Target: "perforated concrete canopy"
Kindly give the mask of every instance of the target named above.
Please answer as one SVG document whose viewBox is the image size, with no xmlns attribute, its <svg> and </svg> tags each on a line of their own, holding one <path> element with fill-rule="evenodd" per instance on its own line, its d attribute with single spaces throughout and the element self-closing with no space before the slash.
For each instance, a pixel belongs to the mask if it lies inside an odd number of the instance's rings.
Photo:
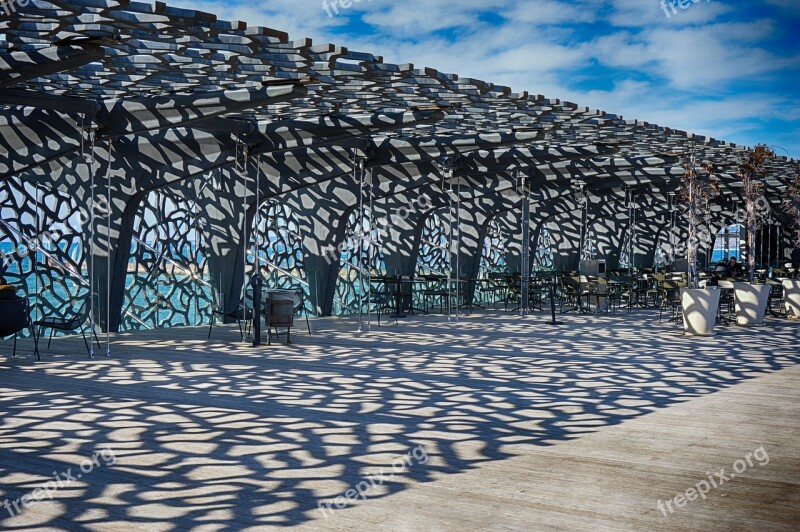
<svg viewBox="0 0 800 532">
<path fill-rule="evenodd" d="M 385 64 L 380 56 L 330 44 L 314 44 L 308 39 L 293 41 L 282 31 L 218 19 L 212 14 L 170 7 L 164 4 L 121 1 L 33 1 L 23 6 L 16 2 L 7 6 L 15 12 L 0 21 L 1 40 L 0 75 L 3 103 L 78 113 L 95 124 L 99 135 L 115 136 L 183 125 L 217 115 L 250 123 L 206 123 L 206 127 L 250 132 L 252 121 L 317 120 L 327 116 L 335 129 L 339 121 L 355 115 L 420 111 L 419 122 L 394 133 L 405 136 L 430 136 L 538 132 L 537 140 L 548 146 L 622 142 L 620 154 L 637 156 L 687 152 L 692 145 L 699 146 L 703 158 L 723 163 L 737 157 L 741 147 L 633 120 L 539 95 L 513 92 L 508 88 L 412 65 Z M 369 127 L 357 131 L 369 135 Z"/>
<path fill-rule="evenodd" d="M 95 253 L 112 255 L 112 297 L 121 307 L 134 218 L 149 192 L 158 190 L 181 194 L 179 187 L 243 176 L 243 189 L 231 189 L 232 198 L 245 197 L 246 220 L 257 209 L 254 202 L 278 199 L 294 208 L 305 225 L 302 243 L 307 257 L 324 257 L 326 248 L 340 243 L 360 185 L 354 181 L 354 160 L 363 159 L 372 179 L 371 195 L 386 204 L 424 195 L 434 211 L 450 202 L 441 183 L 460 176 L 459 198 L 473 203 L 473 246 L 468 261 L 480 254 L 481 237 L 489 220 L 514 217 L 521 175 L 533 192 L 532 222 L 573 215 L 562 227 L 572 235 L 579 233 L 575 184 L 585 184 L 593 204 L 593 218 L 606 224 L 600 234 L 618 254 L 629 213 L 619 206 L 634 192 L 648 231 L 662 232 L 670 197 L 683 173 L 678 156 L 690 153 L 719 167 L 722 193 L 712 208 L 720 228 L 733 220 L 740 187 L 732 174 L 747 148 L 529 93 L 428 68 L 384 63 L 380 56 L 330 44 L 313 44 L 310 39 L 291 40 L 281 31 L 221 20 L 212 14 L 149 3 L 98 0 L 50 1 L 5 4 L 14 12 L 0 18 L 0 180 L 18 179 L 86 201 L 91 178 L 108 179 L 113 189 L 112 242 Z M 211 224 L 236 247 L 245 245 L 230 234 L 242 224 L 233 199 L 227 208 L 216 206 Z M 793 173 L 792 161 L 778 156 L 771 163 L 767 197 L 775 207 L 781 199 L 782 180 Z M 386 251 L 403 270 L 412 268 L 418 244 L 386 241 Z M 329 310 L 334 270 L 321 282 L 319 308 Z M 407 221 L 409 238 L 418 240 L 427 212 Z M 233 264 L 225 266 L 231 293 L 241 286 Z"/>
</svg>

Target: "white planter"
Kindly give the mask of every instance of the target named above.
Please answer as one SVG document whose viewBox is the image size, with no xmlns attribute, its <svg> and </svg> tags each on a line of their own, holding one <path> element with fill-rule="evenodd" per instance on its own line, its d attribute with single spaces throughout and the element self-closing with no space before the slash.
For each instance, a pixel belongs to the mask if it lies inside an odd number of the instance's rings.
<svg viewBox="0 0 800 532">
<path fill-rule="evenodd" d="M 681 288 L 681 301 L 683 314 L 684 330 L 685 334 L 702 336 L 713 335 L 717 316 L 721 292 L 719 289 L 697 289 Z"/>
<path fill-rule="evenodd" d="M 800 281 L 792 280 L 784 280 L 782 283 L 784 290 L 784 299 L 787 316 L 796 318 L 800 318 Z"/>
<path fill-rule="evenodd" d="M 736 308 L 737 324 L 742 326 L 759 325 L 763 324 L 771 289 L 771 285 L 753 285 L 749 283 L 734 283 L 735 302 Z"/>
</svg>

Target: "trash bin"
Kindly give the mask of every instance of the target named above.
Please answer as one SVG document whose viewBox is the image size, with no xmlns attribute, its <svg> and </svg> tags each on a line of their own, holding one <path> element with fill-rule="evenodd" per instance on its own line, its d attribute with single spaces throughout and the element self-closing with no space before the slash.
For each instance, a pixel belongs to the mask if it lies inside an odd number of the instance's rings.
<svg viewBox="0 0 800 532">
<path fill-rule="evenodd" d="M 268 345 L 271 345 L 271 338 L 273 334 L 280 335 L 280 332 L 273 333 L 273 329 L 286 328 L 287 343 L 291 343 L 290 336 L 290 331 L 293 326 L 295 299 L 293 291 L 269 291 L 267 295 L 265 320 L 267 329 Z"/>
</svg>

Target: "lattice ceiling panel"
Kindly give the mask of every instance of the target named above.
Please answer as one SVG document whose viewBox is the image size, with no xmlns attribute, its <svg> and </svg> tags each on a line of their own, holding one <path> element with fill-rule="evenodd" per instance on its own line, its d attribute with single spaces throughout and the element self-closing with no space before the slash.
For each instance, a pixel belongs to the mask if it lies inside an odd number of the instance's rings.
<svg viewBox="0 0 800 532">
<path fill-rule="evenodd" d="M 49 95 L 62 95 L 91 100 L 126 99 L 259 87 L 265 84 L 307 82 L 308 95 L 249 111 L 248 116 L 271 121 L 420 108 L 443 108 L 448 112 L 444 120 L 394 131 L 390 136 L 446 135 L 543 130 L 545 144 L 591 144 L 601 142 L 623 143 L 622 155 L 638 156 L 689 151 L 691 143 L 701 146 L 701 157 L 721 163 L 734 161 L 741 153 L 742 147 L 613 115 L 543 96 L 512 92 L 509 88 L 434 70 L 384 63 L 381 56 L 351 50 L 330 44 L 315 45 L 308 39 L 290 41 L 286 32 L 218 19 L 214 14 L 170 7 L 162 3 L 97 0 L 34 0 L 0 23 L 0 48 L 5 48 L 6 70 L 37 56 L 60 55 L 62 61 L 76 60 L 75 68 L 22 81 L 12 87 Z M 775 164 L 780 174 L 788 162 L 780 157 Z"/>
</svg>

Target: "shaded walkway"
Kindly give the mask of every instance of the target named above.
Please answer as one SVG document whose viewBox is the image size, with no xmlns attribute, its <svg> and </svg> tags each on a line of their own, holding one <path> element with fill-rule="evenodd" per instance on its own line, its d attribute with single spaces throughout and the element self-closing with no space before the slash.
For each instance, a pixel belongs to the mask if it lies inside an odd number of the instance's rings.
<svg viewBox="0 0 800 532">
<path fill-rule="evenodd" d="M 44 363 L 34 364 L 29 353 L 12 360 L 0 358 L 0 501 L 18 498 L 103 448 L 112 448 L 118 461 L 59 491 L 54 501 L 37 503 L 12 520 L 0 512 L 0 525 L 11 530 L 33 524 L 66 528 L 81 522 L 87 530 L 130 521 L 148 530 L 199 527 L 236 529 L 251 525 L 327 524 L 316 506 L 337 497 L 367 476 L 391 467 L 395 459 L 421 444 L 430 460 L 411 467 L 372 491 L 358 510 L 361 514 L 379 499 L 381 508 L 392 508 L 393 495 L 422 483 L 431 494 L 445 478 L 541 451 L 612 430 L 612 426 L 726 389 L 765 373 L 795 367 L 800 360 L 798 327 L 780 322 L 763 329 L 726 329 L 715 339 L 687 339 L 675 334 L 674 326 L 659 326 L 651 313 L 642 313 L 601 319 L 567 315 L 564 326 L 546 329 L 541 315 L 527 318 L 481 314 L 465 317 L 456 328 L 439 317 L 417 318 L 356 337 L 349 320 L 322 320 L 314 323 L 321 331 L 311 337 L 300 335 L 293 346 L 252 349 L 237 343 L 234 329 L 221 330 L 213 342 L 203 341 L 203 330 L 191 328 L 121 335 L 114 340 L 114 358 L 85 360 L 81 340 L 59 339 Z M 492 503 L 487 497 L 485 510 L 491 514 Z M 671 431 L 683 428 L 678 419 Z"/>
</svg>

